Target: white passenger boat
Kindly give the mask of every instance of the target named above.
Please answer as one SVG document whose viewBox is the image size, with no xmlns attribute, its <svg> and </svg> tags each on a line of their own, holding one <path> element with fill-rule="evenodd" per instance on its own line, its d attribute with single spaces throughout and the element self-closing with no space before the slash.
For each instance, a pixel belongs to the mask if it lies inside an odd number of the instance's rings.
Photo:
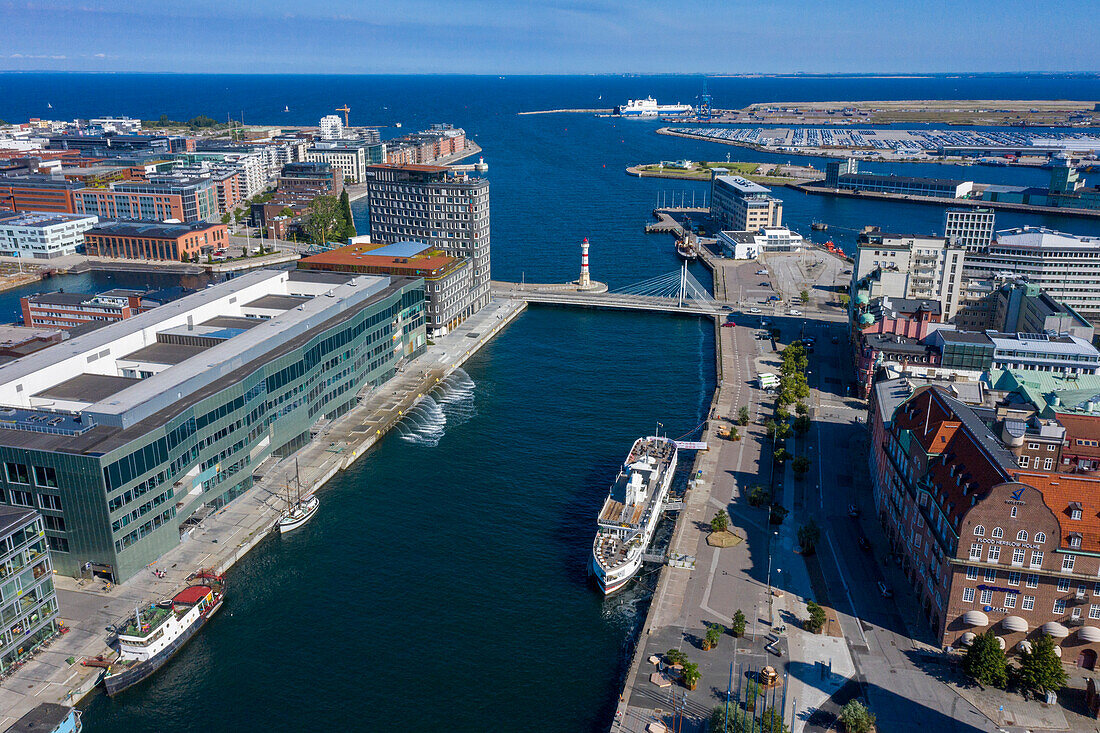
<svg viewBox="0 0 1100 733">
<path fill-rule="evenodd" d="M 280 533 L 287 533 L 304 525 L 313 517 L 319 506 L 319 499 L 314 495 L 290 505 L 289 509 L 279 518 L 279 525 Z"/>
<path fill-rule="evenodd" d="M 629 100 L 625 105 L 621 105 L 616 108 L 616 114 L 621 117 L 647 117 L 654 118 L 660 116 L 689 115 L 694 111 L 691 105 L 682 104 L 660 105 L 652 96 L 644 99 Z"/>
<path fill-rule="evenodd" d="M 637 439 L 614 482 L 599 514 L 597 533 L 593 543 L 591 567 L 598 586 L 605 596 L 621 590 L 642 566 L 642 557 L 650 545 L 665 502 L 677 464 L 677 447 L 675 442 L 667 438 L 651 436 Z"/>
</svg>

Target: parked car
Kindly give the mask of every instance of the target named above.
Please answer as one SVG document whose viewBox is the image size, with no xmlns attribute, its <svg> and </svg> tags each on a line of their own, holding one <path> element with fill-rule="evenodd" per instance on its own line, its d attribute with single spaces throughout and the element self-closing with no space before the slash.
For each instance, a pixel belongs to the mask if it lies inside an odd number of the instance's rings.
<svg viewBox="0 0 1100 733">
<path fill-rule="evenodd" d="M 788 311 L 789 316 L 790 315 L 797 316 L 801 316 L 804 314 L 798 309 L 792 309 Z"/>
<path fill-rule="evenodd" d="M 722 310 L 733 310 L 732 306 L 727 305 L 723 305 L 725 306 L 722 306 Z"/>
<path fill-rule="evenodd" d="M 762 269 L 757 271 L 756 272 L 757 275 L 765 275 L 769 274 L 767 269 Z"/>
<path fill-rule="evenodd" d="M 879 581 L 877 585 L 880 592 L 883 598 L 892 598 L 893 594 L 892 590 L 885 582 Z"/>
<path fill-rule="evenodd" d="M 722 324 L 722 327 L 735 327 L 737 323 L 731 322 L 726 322 Z"/>
<path fill-rule="evenodd" d="M 761 309 L 754 307 L 749 308 L 749 312 L 753 314 L 757 314 L 761 313 Z"/>
</svg>

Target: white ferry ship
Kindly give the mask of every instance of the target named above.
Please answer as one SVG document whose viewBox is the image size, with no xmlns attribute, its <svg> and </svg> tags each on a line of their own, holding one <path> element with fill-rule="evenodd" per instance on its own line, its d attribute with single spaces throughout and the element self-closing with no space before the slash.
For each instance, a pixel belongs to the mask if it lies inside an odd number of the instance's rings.
<svg viewBox="0 0 1100 733">
<path fill-rule="evenodd" d="M 630 100 L 624 105 L 619 105 L 614 112 L 621 117 L 652 117 L 676 115 L 687 115 L 693 113 L 693 106 L 684 104 L 660 105 L 654 98 L 648 97 L 644 99 Z"/>
<path fill-rule="evenodd" d="M 104 678 L 107 693 L 112 696 L 146 679 L 170 660 L 222 605 L 225 589 L 224 578 L 210 570 L 201 570 L 195 576 L 201 583 L 187 587 L 170 600 L 135 610 L 134 614 L 115 627 L 119 657 L 110 665 Z"/>
<path fill-rule="evenodd" d="M 667 438 L 651 436 L 637 439 L 611 488 L 599 515 L 598 530 L 593 543 L 591 567 L 597 583 L 604 595 L 610 595 L 623 588 L 641 567 L 643 555 L 651 542 L 666 499 L 677 464 L 677 447 L 675 442 Z"/>
</svg>

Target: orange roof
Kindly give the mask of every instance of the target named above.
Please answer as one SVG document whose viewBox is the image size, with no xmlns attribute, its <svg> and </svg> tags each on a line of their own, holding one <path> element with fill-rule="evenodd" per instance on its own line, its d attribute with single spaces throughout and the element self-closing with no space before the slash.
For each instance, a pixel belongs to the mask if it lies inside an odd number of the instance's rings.
<svg viewBox="0 0 1100 733">
<path fill-rule="evenodd" d="M 460 259 L 435 250 L 428 250 L 421 254 L 405 257 L 382 255 L 374 255 L 370 252 L 388 245 L 382 244 L 353 244 L 299 260 L 299 266 L 305 269 L 323 269 L 331 271 L 368 271 L 368 269 L 415 273 L 436 273 L 454 265 Z"/>
<path fill-rule="evenodd" d="M 1100 551 L 1100 479 L 1058 474 L 1020 472 L 1017 476 L 1018 481 L 1038 489 L 1042 494 L 1044 502 L 1059 521 L 1061 528 L 1060 547 L 1069 548 L 1068 536 L 1072 533 L 1082 534 L 1081 550 L 1095 552 Z M 1071 503 L 1079 504 L 1082 514 L 1080 521 L 1071 519 Z"/>
</svg>

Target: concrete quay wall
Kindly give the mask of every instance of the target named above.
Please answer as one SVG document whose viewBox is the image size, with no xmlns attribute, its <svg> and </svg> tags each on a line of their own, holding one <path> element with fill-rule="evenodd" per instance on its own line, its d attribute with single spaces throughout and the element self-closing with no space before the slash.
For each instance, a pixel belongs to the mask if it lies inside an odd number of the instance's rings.
<svg viewBox="0 0 1100 733">
<path fill-rule="evenodd" d="M 135 606 L 173 595 L 187 585 L 187 575 L 201 567 L 213 567 L 224 573 L 276 530 L 277 519 L 286 508 L 285 487 L 300 477 L 306 495 L 316 492 L 341 471 L 347 469 L 399 423 L 408 410 L 510 324 L 526 309 L 522 299 L 497 298 L 400 370 L 390 381 L 361 395 L 359 404 L 340 418 L 319 427 L 314 439 L 293 456 L 278 461 L 270 459 L 252 467 L 256 482 L 246 493 L 206 518 L 145 573 L 140 573 L 121 585 L 111 586 L 100 580 L 89 581 L 54 575 L 60 607 L 59 620 L 70 628 L 0 685 L 0 732 L 9 728 L 18 718 L 42 702 L 74 705 L 96 690 L 103 669 L 82 667 L 80 660 L 109 652 L 103 627 L 131 613 Z M 153 574 L 154 568 L 165 572 L 163 579 Z"/>
</svg>

